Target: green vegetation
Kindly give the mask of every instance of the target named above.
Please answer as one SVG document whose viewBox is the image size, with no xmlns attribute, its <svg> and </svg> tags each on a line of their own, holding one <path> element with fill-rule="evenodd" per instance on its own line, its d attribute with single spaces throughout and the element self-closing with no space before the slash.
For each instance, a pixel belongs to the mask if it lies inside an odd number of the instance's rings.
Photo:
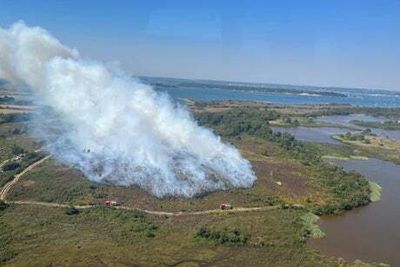
<svg viewBox="0 0 400 267">
<path fill-rule="evenodd" d="M 281 116 L 275 112 L 263 109 L 235 109 L 224 112 L 213 113 L 215 112 L 207 112 L 196 114 L 196 118 L 199 122 L 201 124 L 213 127 L 220 133 L 225 136 L 237 136 L 245 133 L 251 135 L 256 135 L 260 136 L 265 135 L 272 135 L 272 131 L 269 126 L 269 121 L 278 119 Z"/>
<path fill-rule="evenodd" d="M 381 198 L 382 187 L 376 183 L 371 181 L 369 181 L 370 190 L 371 192 L 370 196 L 370 200 L 373 202 L 379 201 Z"/>
<path fill-rule="evenodd" d="M 12 248 L 10 244 L 12 240 L 11 230 L 9 226 L 6 222 L 2 221 L 2 217 L 9 205 L 0 200 L 0 267 L 5 261 L 9 260 L 15 256 L 15 253 Z"/>
<path fill-rule="evenodd" d="M 316 213 L 321 214 L 325 214 L 336 213 L 356 207 L 368 204 L 369 202 L 370 189 L 367 180 L 362 176 L 353 172 L 348 173 L 337 167 L 326 163 L 323 161 L 321 152 L 315 144 L 300 142 L 291 135 L 287 133 L 274 133 L 269 126 L 268 121 L 277 117 L 277 113 L 262 109 L 248 109 L 246 110 L 229 110 L 225 112 L 212 113 L 208 112 L 198 113 L 198 118 L 201 123 L 213 128 L 220 134 L 227 136 L 234 136 L 240 139 L 245 135 L 255 136 L 277 145 L 284 149 L 280 156 L 294 159 L 308 167 L 312 174 L 312 181 L 322 187 L 328 190 L 329 196 L 326 200 L 324 205 L 314 205 L 314 203 L 310 203 Z"/>
<path fill-rule="evenodd" d="M 3 172 L 12 171 L 20 167 L 20 163 L 12 161 L 10 162 L 9 162 L 3 165 L 2 170 Z"/>
<path fill-rule="evenodd" d="M 285 160 L 269 160 L 260 154 L 257 159 L 256 165 L 260 166 L 258 182 L 255 187 L 247 189 L 235 189 L 227 191 L 214 192 L 201 197 L 191 199 L 173 198 L 158 199 L 137 187 L 119 187 L 91 182 L 75 169 L 69 168 L 50 159 L 34 169 L 9 191 L 8 200 L 29 200 L 77 205 L 97 204 L 104 205 L 105 200 L 115 200 L 122 205 L 155 210 L 174 211 L 195 211 L 218 208 L 220 203 L 229 203 L 236 207 L 245 207 L 279 205 L 285 203 L 281 198 L 285 196 L 286 200 L 295 203 L 301 202 L 313 191 L 307 185 L 307 172 L 298 164 Z M 271 179 L 270 172 L 276 169 L 281 169 L 289 164 L 292 166 L 279 172 L 279 179 L 286 184 L 279 186 Z M 279 189 L 280 194 L 273 193 Z M 296 182 L 291 185 L 291 181 Z"/>
<path fill-rule="evenodd" d="M 312 128 L 321 127 L 326 127 L 345 128 L 350 128 L 352 127 L 342 125 L 340 124 L 333 123 L 320 121 L 315 119 L 313 116 L 309 116 L 287 115 L 281 115 L 281 118 L 270 122 L 271 126 L 288 127 L 296 127 L 300 126 L 305 127 L 314 127 Z"/>
<path fill-rule="evenodd" d="M 21 158 L 18 162 L 12 161 L 4 165 L 2 169 L 4 171 L 0 173 L 0 186 L 2 186 L 11 181 L 14 176 L 25 169 L 25 168 L 44 157 L 45 157 L 45 154 L 40 152 L 30 152 L 32 153 L 28 153 Z"/>
<path fill-rule="evenodd" d="M 368 108 L 364 107 L 366 108 L 359 108 L 360 112 L 358 113 L 361 113 L 378 117 L 395 118 L 399 118 L 400 114 L 400 108 L 382 108 L 378 107 L 374 108 Z"/>
<path fill-rule="evenodd" d="M 348 105 L 326 105 L 323 109 L 314 111 L 312 111 L 310 115 L 317 116 L 341 115 L 360 114 L 364 114 L 373 116 L 378 117 L 395 118 L 399 118 L 400 108 L 390 108 L 368 107 L 360 107 Z"/>
<path fill-rule="evenodd" d="M 5 210 L 5 209 L 9 207 L 9 205 L 3 201 L 1 199 L 0 201 L 0 215 L 1 213 L 1 212 Z"/>
<path fill-rule="evenodd" d="M 13 97 L 5 96 L 1 96 L 0 99 L 0 104 L 11 104 L 15 102 L 15 98 Z"/>
<path fill-rule="evenodd" d="M 319 219 L 320 218 L 316 215 L 310 212 L 309 212 L 300 217 L 302 218 L 301 219 L 304 224 L 306 236 L 309 236 L 313 238 L 321 238 L 325 237 L 325 233 L 321 230 L 317 224 L 316 224 Z"/>
<path fill-rule="evenodd" d="M 150 238 L 155 237 L 158 227 L 154 224 L 147 221 L 145 216 L 142 212 L 136 211 L 131 212 L 120 210 L 114 208 L 100 207 L 97 207 L 83 210 L 81 213 L 84 220 L 93 221 L 97 221 L 97 223 L 101 224 L 105 223 L 110 227 L 114 228 L 113 238 L 114 238 L 120 242 L 132 242 L 132 237 L 136 235 L 144 236 Z"/>
<path fill-rule="evenodd" d="M 347 158 L 366 155 L 350 146 L 325 145 L 300 142 L 289 134 L 274 133 L 269 125 L 271 121 L 281 120 L 291 124 L 305 123 L 300 116 L 291 117 L 268 107 L 250 105 L 244 108 L 222 108 L 216 112 L 202 110 L 195 115 L 201 124 L 211 127 L 227 141 L 233 143 L 251 163 L 258 178 L 253 188 L 215 192 L 193 199 L 166 198 L 158 199 L 136 187 L 118 187 L 106 184 L 98 184 L 88 180 L 76 169 L 62 165 L 54 160 L 48 160 L 31 171 L 14 186 L 7 196 L 7 200 L 27 200 L 69 204 L 69 208 L 57 208 L 28 205 L 8 205 L 0 202 L 0 259 L 10 266 L 33 265 L 47 266 L 74 265 L 90 266 L 99 265 L 150 265 L 154 266 L 203 265 L 224 265 L 265 266 L 267 261 L 279 266 L 291 266 L 301 264 L 305 266 L 340 266 L 344 262 L 325 257 L 309 247 L 306 241 L 311 237 L 323 237 L 323 233 L 316 224 L 319 214 L 337 213 L 371 202 L 376 194 L 376 188 L 357 173 L 348 172 L 324 162 L 325 155 Z M 156 216 L 104 206 L 104 200 L 115 200 L 122 205 L 141 209 L 185 212 L 217 209 L 221 203 L 229 203 L 236 207 L 254 207 L 275 206 L 282 207 L 264 211 L 236 213 L 232 212 L 198 215 Z M 0 141 L 5 144 L 0 156 L 6 159 L 19 150 L 12 147 L 16 144 L 25 151 L 33 151 L 32 140 L 28 140 L 25 134 L 13 134 L 13 129 L 20 128 L 25 123 L 3 123 L 0 129 L 0 133 L 5 135 Z M 8 166 L 0 177 L 1 184 L 29 165 L 29 153 L 19 162 L 20 166 Z M 78 209 L 75 205 L 98 204 L 96 208 Z M 44 155 L 33 156 L 37 160 Z"/>
<path fill-rule="evenodd" d="M 0 221 L 7 224 L 9 242 L 7 246 L 13 252 L 6 262 L 8 266 L 78 266 L 112 265 L 123 266 L 129 264 L 140 266 L 210 265 L 217 266 L 222 265 L 265 266 L 265 262 L 273 262 L 277 266 L 291 266 L 301 263 L 308 266 L 338 266 L 337 260 L 324 258 L 306 244 L 304 225 L 300 218 L 305 213 L 301 210 L 279 209 L 263 212 L 253 212 L 237 215 L 233 214 L 168 217 L 157 217 L 109 208 L 101 208 L 81 210 L 80 214 L 72 216 L 66 215 L 62 209 L 45 207 L 27 206 L 12 206 L 0 217 Z M 227 233 L 233 243 L 210 240 L 200 237 L 194 238 L 194 230 L 206 225 L 213 232 Z M 240 229 L 235 235 L 235 229 Z M 33 258 L 32 255 L 41 255 Z"/>
<path fill-rule="evenodd" d="M 236 109 L 259 108 L 271 110 L 276 112 L 283 117 L 289 117 L 298 119 L 311 118 L 322 116 L 342 115 L 359 114 L 364 114 L 376 117 L 384 117 L 393 120 L 400 120 L 400 108 L 390 108 L 368 107 L 361 107 L 344 104 L 336 104 L 304 105 L 289 106 L 283 105 L 278 105 L 260 102 L 238 101 L 226 100 L 228 101 L 190 101 L 188 104 L 194 112 L 213 112 L 226 111 Z"/>
<path fill-rule="evenodd" d="M 5 124 L 0 124 L 0 163 L 17 155 L 31 151 L 37 150 L 38 146 L 35 142 L 35 139 L 27 134 L 26 132 L 18 134 L 13 134 L 14 129 L 19 128 L 23 128 L 24 123 L 7 123 Z"/>
<path fill-rule="evenodd" d="M 15 253 L 12 248 L 10 244 L 12 240 L 11 232 L 10 229 L 9 225 L 1 221 L 0 222 L 0 265 L 1 267 L 2 263 L 7 261 L 11 259 L 15 256 Z"/>
<path fill-rule="evenodd" d="M 22 147 L 14 143 L 12 146 L 12 149 L 11 150 L 13 155 L 18 155 L 24 153 L 25 151 Z"/>
<path fill-rule="evenodd" d="M 22 100 L 18 100 L 14 97 L 9 96 L 5 95 L 6 96 L 0 96 L 0 104 L 15 105 L 28 105 L 32 104 L 32 101 Z"/>
<path fill-rule="evenodd" d="M 80 210 L 72 206 L 71 206 L 67 208 L 65 208 L 65 214 L 70 215 L 78 215 L 80 212 Z"/>
<path fill-rule="evenodd" d="M 370 140 L 367 138 L 366 137 L 367 135 L 371 135 L 371 131 L 372 130 L 368 129 L 366 130 L 365 130 L 360 133 L 354 133 L 348 132 L 345 134 L 341 134 L 337 136 L 334 136 L 335 139 L 340 140 L 353 141 L 357 141 L 361 142 L 365 144 L 370 144 Z"/>
<path fill-rule="evenodd" d="M 314 173 L 315 171 L 315 179 L 320 183 L 327 187 L 331 195 L 324 206 L 320 207 L 316 207 L 316 212 L 318 215 L 335 213 L 339 213 L 344 210 L 350 210 L 356 207 L 367 205 L 370 201 L 369 197 L 371 193 L 368 182 L 365 177 L 355 172 L 346 172 L 336 166 L 326 163 L 322 163 L 315 166 Z"/>
<path fill-rule="evenodd" d="M 11 113 L 9 114 L 0 114 L 0 124 L 14 122 L 19 122 L 30 121 L 32 118 L 32 114 L 30 113 Z"/>
<path fill-rule="evenodd" d="M 343 154 L 347 154 L 349 150 L 355 151 L 357 155 L 356 156 L 368 157 L 372 157 L 387 161 L 391 161 L 395 163 L 400 164 L 400 141 L 381 137 L 379 137 L 365 132 L 360 134 L 347 134 L 343 135 L 333 136 L 333 138 L 347 145 L 347 146 L 343 148 Z"/>
<path fill-rule="evenodd" d="M 226 229 L 228 228 L 218 229 L 210 228 L 206 226 L 201 226 L 197 231 L 195 235 L 197 237 L 213 241 L 217 244 L 228 245 L 243 245 L 247 243 L 248 237 L 247 235 L 242 233 L 240 229 L 234 228 L 236 229 Z"/>
</svg>

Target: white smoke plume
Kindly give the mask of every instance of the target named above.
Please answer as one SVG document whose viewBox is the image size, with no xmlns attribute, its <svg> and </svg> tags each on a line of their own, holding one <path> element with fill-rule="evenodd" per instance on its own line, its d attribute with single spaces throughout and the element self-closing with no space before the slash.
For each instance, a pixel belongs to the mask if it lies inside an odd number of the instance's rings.
<svg viewBox="0 0 400 267">
<path fill-rule="evenodd" d="M 121 185 L 137 185 L 158 197 L 171 196 L 190 197 L 216 190 L 221 190 L 237 187 L 251 187 L 256 178 L 248 161 L 242 158 L 237 149 L 223 142 L 208 129 L 198 126 L 188 111 L 174 103 L 167 95 L 155 92 L 152 88 L 133 79 L 123 72 L 109 69 L 104 64 L 83 60 L 77 51 L 63 45 L 46 31 L 38 27 L 29 27 L 22 22 L 17 22 L 8 29 L 0 28 L 0 78 L 19 86 L 26 86 L 32 89 L 40 103 L 50 107 L 56 116 L 49 129 L 42 120 L 38 126 L 41 130 L 42 138 L 56 134 L 56 138 L 52 138 L 48 148 L 59 160 L 79 168 L 90 180 Z"/>
</svg>

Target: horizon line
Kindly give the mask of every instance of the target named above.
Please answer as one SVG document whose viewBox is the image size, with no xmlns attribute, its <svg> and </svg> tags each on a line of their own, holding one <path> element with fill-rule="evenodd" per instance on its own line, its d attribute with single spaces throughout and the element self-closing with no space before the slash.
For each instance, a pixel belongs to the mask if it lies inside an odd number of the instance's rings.
<svg viewBox="0 0 400 267">
<path fill-rule="evenodd" d="M 151 78 L 172 79 L 188 80 L 197 81 L 211 82 L 215 82 L 246 83 L 250 84 L 269 85 L 283 86 L 302 87 L 306 87 L 318 89 L 348 89 L 355 90 L 384 91 L 394 93 L 400 93 L 400 90 L 390 89 L 376 88 L 356 87 L 350 86 L 352 87 L 340 86 L 329 86 L 319 85 L 301 84 L 282 83 L 268 82 L 256 82 L 233 80 L 214 79 L 208 78 L 193 78 L 181 77 L 171 76 L 137 75 L 132 75 L 135 77 Z"/>
</svg>

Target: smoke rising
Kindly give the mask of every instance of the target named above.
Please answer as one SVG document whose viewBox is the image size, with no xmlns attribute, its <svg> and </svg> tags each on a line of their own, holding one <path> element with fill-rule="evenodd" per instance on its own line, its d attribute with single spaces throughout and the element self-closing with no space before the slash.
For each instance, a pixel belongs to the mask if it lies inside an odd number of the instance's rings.
<svg viewBox="0 0 400 267">
<path fill-rule="evenodd" d="M 158 93 L 148 86 L 133 79 L 122 71 L 111 69 L 101 63 L 84 60 L 80 57 L 78 51 L 65 46 L 43 29 L 36 27 L 29 27 L 19 22 L 6 29 L 0 28 L 0 79 L 4 79 L 18 86 L 31 88 L 40 103 L 51 108 L 55 119 L 50 122 L 45 120 L 37 121 L 38 135 L 48 140 L 48 149 L 60 160 L 81 170 L 90 180 L 118 185 L 137 185 L 158 197 L 171 196 L 192 197 L 206 192 L 237 187 L 250 187 L 256 179 L 248 161 L 242 158 L 237 149 L 223 142 L 208 129 L 198 126 L 186 109 L 176 104 L 165 94 Z"/>
</svg>

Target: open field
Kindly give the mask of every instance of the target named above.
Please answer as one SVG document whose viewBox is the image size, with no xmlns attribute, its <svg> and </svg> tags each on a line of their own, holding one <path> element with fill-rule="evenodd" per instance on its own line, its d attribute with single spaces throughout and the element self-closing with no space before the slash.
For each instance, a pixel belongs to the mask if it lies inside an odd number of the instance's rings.
<svg viewBox="0 0 400 267">
<path fill-rule="evenodd" d="M 154 266 L 159 265 L 176 266 L 197 265 L 201 263 L 225 266 L 239 263 L 262 266 L 269 262 L 276 266 L 291 265 L 292 262 L 302 262 L 317 265 L 334 265 L 306 246 L 304 236 L 305 232 L 300 219 L 301 211 L 287 210 L 279 210 L 262 213 L 246 213 L 239 216 L 229 215 L 209 215 L 198 217 L 156 217 L 102 208 L 82 211 L 77 215 L 66 215 L 62 209 L 20 206 L 12 206 L 0 218 L 1 222 L 7 224 L 8 234 L 12 240 L 7 246 L 11 247 L 9 253 L 19 253 L 8 262 L 8 266 L 71 265 L 77 266 L 100 265 L 98 264 L 125 266 L 140 265 Z M 215 229 L 238 229 L 249 238 L 244 245 L 218 244 L 195 236 L 197 230 L 206 225 Z M 40 257 L 32 258 L 34 254 L 40 254 Z M 132 217 L 137 215 L 139 219 Z"/>
<path fill-rule="evenodd" d="M 137 187 L 118 187 L 90 182 L 78 171 L 51 160 L 44 163 L 33 170 L 10 191 L 9 200 L 28 200 L 85 205 L 93 203 L 101 204 L 107 199 L 115 199 L 123 205 L 144 209 L 151 209 L 171 211 L 192 211 L 217 208 L 220 203 L 230 203 L 235 207 L 250 207 L 279 204 L 285 202 L 295 204 L 304 204 L 311 199 L 315 201 L 322 201 L 323 190 L 312 183 L 309 179 L 310 174 L 306 168 L 297 162 L 292 160 L 269 157 L 259 154 L 251 148 L 256 145 L 248 140 L 241 140 L 238 145 L 242 150 L 244 155 L 251 160 L 258 179 L 255 186 L 249 189 L 237 189 L 211 193 L 201 197 L 192 199 L 173 198 L 159 199 L 154 197 Z M 262 148 L 259 142 L 257 147 Z"/>
<path fill-rule="evenodd" d="M 0 211 L 1 236 L 0 247 L 0 260 L 11 266 L 71 265 L 75 266 L 102 265 L 128 266 L 135 265 L 158 266 L 190 266 L 207 265 L 230 266 L 239 264 L 257 266 L 293 266 L 297 265 L 312 266 L 342 266 L 342 261 L 325 257 L 309 247 L 306 242 L 310 236 L 324 236 L 315 225 L 315 217 L 309 212 L 334 213 L 369 203 L 369 183 L 361 177 L 349 175 L 319 162 L 324 150 L 316 145 L 300 143 L 287 137 L 270 136 L 267 128 L 258 128 L 256 118 L 261 118 L 267 126 L 268 118 L 276 116 L 269 110 L 255 111 L 251 104 L 243 115 L 244 121 L 252 122 L 249 127 L 230 125 L 229 109 L 211 113 L 223 114 L 220 123 L 211 126 L 228 142 L 234 144 L 251 163 L 258 179 L 252 188 L 214 192 L 191 199 L 173 198 L 156 198 L 137 187 L 120 187 L 92 182 L 85 178 L 80 171 L 62 164 L 55 159 L 47 159 L 19 178 L 8 191 L 7 200 L 17 202 Z M 4 149 L 0 154 L 4 161 L 15 156 L 15 143 L 28 153 L 38 149 L 38 142 L 27 133 L 12 134 L 17 129 L 29 126 L 29 122 L 1 123 L 0 130 Z M 104 207 L 104 201 L 113 199 L 125 208 L 155 211 L 154 215 L 138 212 Z M 217 210 L 221 203 L 231 203 L 237 210 L 255 207 L 245 212 L 206 212 Z M 66 206 L 95 205 L 81 210 Z M 355 178 L 359 183 L 359 187 L 346 187 L 354 182 Z M 42 202 L 47 205 L 29 205 L 29 201 Z M 208 118 L 209 110 L 197 114 L 203 114 Z M 175 216 L 169 212 L 178 212 L 181 216 Z M 342 192 L 337 191 L 338 187 L 347 189 Z M 25 205 L 17 205 L 18 201 L 23 201 Z M 349 154 L 357 154 L 349 148 Z M 57 208 L 56 203 L 63 204 Z"/>
</svg>

